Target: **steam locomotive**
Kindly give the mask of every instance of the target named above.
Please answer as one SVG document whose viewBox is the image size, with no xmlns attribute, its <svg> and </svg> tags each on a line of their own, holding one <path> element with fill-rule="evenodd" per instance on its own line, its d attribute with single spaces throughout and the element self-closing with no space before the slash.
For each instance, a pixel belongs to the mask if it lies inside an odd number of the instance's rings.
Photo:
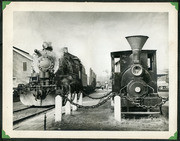
<svg viewBox="0 0 180 141">
<path fill-rule="evenodd" d="M 139 35 L 141 36 L 130 36 L 126 37 L 126 38 L 130 45 L 132 50 L 126 51 L 111 52 L 112 74 L 112 91 L 117 94 L 120 94 L 122 98 L 121 101 L 121 105 L 123 109 L 127 112 L 128 112 L 132 109 L 134 109 L 138 108 L 137 105 L 142 105 L 146 107 L 154 106 L 158 104 L 163 100 L 159 96 L 157 92 L 157 78 L 156 57 L 156 50 L 141 50 L 143 46 L 148 38 L 147 36 L 143 36 Z"/>
<path fill-rule="evenodd" d="M 94 74 L 94 75 L 89 76 L 91 77 L 91 81 L 89 85 L 87 83 L 87 77 L 84 66 L 82 64 L 79 58 L 69 53 L 68 54 L 68 49 L 67 47 L 63 48 L 63 49 L 61 54 L 59 58 L 54 52 L 52 47 L 50 43 L 45 42 L 43 45 L 43 49 L 41 50 L 37 50 L 33 51 L 35 52 L 33 56 L 33 71 L 30 77 L 29 83 L 25 85 L 23 84 L 19 84 L 17 89 L 16 90 L 18 93 L 20 97 L 20 101 L 25 105 L 44 106 L 50 105 L 54 105 L 55 103 L 55 98 L 58 93 L 60 93 L 64 95 L 77 93 L 84 91 L 86 91 L 90 86 L 91 90 L 95 90 L 96 76 L 94 72 L 91 68 L 91 74 Z"/>
</svg>

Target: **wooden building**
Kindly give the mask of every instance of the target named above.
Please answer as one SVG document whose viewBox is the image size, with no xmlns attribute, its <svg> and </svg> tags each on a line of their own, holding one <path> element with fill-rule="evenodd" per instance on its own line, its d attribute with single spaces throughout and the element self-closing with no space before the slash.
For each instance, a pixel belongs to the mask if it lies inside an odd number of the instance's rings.
<svg viewBox="0 0 180 141">
<path fill-rule="evenodd" d="M 29 78 L 31 74 L 32 68 L 32 56 L 28 53 L 16 47 L 13 47 L 13 88 L 15 88 L 19 85 L 17 84 L 27 84 L 29 82 Z"/>
</svg>

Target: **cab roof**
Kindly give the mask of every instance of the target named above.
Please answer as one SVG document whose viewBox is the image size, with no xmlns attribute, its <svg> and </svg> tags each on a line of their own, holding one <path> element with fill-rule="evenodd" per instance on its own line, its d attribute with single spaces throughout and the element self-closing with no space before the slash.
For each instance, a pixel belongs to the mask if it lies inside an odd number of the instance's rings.
<svg viewBox="0 0 180 141">
<path fill-rule="evenodd" d="M 132 54 L 132 50 L 125 50 L 127 51 L 123 51 L 111 52 L 111 57 L 120 57 L 122 55 L 128 54 Z M 156 50 L 141 50 L 142 53 L 156 53 Z"/>
</svg>

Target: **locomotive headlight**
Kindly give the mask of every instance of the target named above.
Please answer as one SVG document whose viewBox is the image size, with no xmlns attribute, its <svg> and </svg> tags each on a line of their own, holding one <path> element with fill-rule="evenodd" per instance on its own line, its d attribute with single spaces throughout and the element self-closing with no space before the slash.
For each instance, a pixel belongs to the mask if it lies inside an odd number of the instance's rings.
<svg viewBox="0 0 180 141">
<path fill-rule="evenodd" d="M 49 58 L 51 57 L 45 56 L 47 57 L 41 57 L 38 62 L 38 66 L 41 71 L 46 72 L 48 70 L 53 69 L 54 65 L 53 59 Z"/>
<path fill-rule="evenodd" d="M 141 90 L 141 88 L 139 87 L 135 87 L 135 92 L 139 93 Z"/>
<path fill-rule="evenodd" d="M 131 70 L 132 74 L 136 76 L 140 76 L 143 72 L 143 69 L 141 65 L 137 64 L 136 64 L 132 66 Z"/>
<path fill-rule="evenodd" d="M 39 61 L 39 65 L 44 68 L 49 68 L 51 64 L 50 60 L 47 58 L 43 58 Z"/>
<path fill-rule="evenodd" d="M 128 83 L 127 88 L 128 95 L 131 97 L 139 97 L 147 93 L 148 92 L 147 89 L 148 91 L 146 83 L 142 80 L 140 79 L 135 79 L 137 80 L 133 80 Z"/>
</svg>

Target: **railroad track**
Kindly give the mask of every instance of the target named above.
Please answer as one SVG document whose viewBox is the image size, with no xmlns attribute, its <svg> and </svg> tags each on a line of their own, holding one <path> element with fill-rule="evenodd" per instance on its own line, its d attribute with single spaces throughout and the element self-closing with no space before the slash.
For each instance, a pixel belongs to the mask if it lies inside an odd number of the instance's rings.
<svg viewBox="0 0 180 141">
<path fill-rule="evenodd" d="M 31 107 L 28 107 L 16 110 L 13 111 L 13 114 L 17 112 L 23 111 L 29 109 L 33 107 L 34 106 L 29 106 Z"/>
<path fill-rule="evenodd" d="M 26 110 L 32 108 L 48 108 L 52 106 L 53 106 L 55 105 L 52 105 L 48 106 L 42 106 L 44 107 L 40 106 L 32 106 L 20 109 L 12 111 L 14 112 L 12 113 L 14 113 Z"/>
<path fill-rule="evenodd" d="M 53 105 L 51 106 L 37 107 L 33 106 L 21 109 L 14 111 L 13 112 L 13 125 L 17 124 L 24 121 L 25 120 L 29 119 L 33 117 L 46 112 L 53 109 L 55 106 Z"/>
</svg>

